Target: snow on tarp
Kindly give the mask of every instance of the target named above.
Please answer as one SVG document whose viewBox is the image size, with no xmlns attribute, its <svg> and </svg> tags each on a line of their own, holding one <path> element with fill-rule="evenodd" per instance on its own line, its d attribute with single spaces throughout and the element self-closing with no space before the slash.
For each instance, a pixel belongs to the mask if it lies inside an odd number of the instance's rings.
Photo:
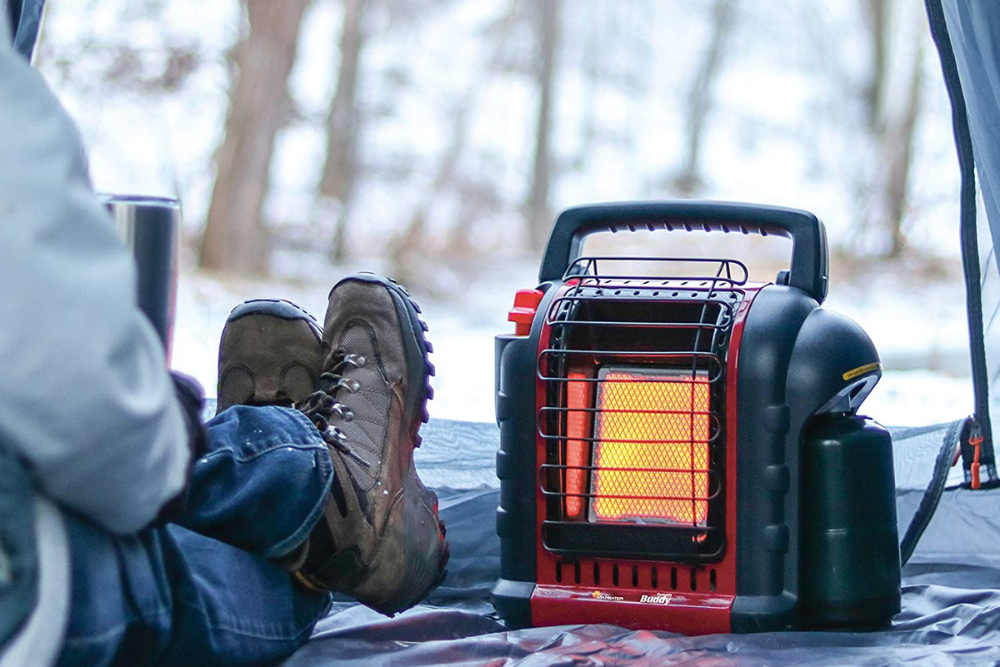
<svg viewBox="0 0 1000 667">
<path fill-rule="evenodd" d="M 868 665 L 923 661 L 951 665 L 1000 664 L 1000 491 L 941 490 L 942 498 L 910 563 L 904 568 L 903 610 L 888 631 L 872 633 L 800 632 L 686 637 L 665 632 L 633 631 L 609 625 L 575 625 L 507 631 L 494 612 L 488 594 L 499 573 L 499 542 L 494 529 L 494 513 L 500 494 L 493 468 L 499 433 L 495 425 L 432 420 L 423 431 L 424 444 L 416 454 L 421 476 L 438 491 L 442 515 L 447 525 L 452 554 L 447 579 L 423 604 L 390 620 L 343 597 L 319 623 L 310 642 L 284 663 L 285 667 L 364 665 L 461 665 L 465 666 L 536 665 L 657 665 L 687 663 L 710 665 Z M 919 502 L 936 480 L 931 472 L 942 451 L 954 452 L 953 425 L 920 429 L 894 429 L 896 464 L 900 471 L 897 499 Z"/>
</svg>

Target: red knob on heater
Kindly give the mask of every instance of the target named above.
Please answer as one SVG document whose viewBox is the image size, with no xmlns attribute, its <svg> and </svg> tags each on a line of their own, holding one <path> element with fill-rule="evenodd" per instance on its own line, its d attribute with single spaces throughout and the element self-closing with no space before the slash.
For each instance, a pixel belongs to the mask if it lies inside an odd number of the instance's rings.
<svg viewBox="0 0 1000 667">
<path fill-rule="evenodd" d="M 508 320 L 515 323 L 515 335 L 522 336 L 526 336 L 530 334 L 531 325 L 536 314 L 538 306 L 544 294 L 538 290 L 531 289 L 529 290 L 518 290 L 515 295 L 514 304 L 513 308 L 509 311 Z"/>
</svg>

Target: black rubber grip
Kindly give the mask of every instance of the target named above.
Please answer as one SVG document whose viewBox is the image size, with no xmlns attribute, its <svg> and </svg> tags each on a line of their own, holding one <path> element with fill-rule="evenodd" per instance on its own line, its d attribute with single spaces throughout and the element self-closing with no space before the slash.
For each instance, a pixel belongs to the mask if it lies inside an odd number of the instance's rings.
<svg viewBox="0 0 1000 667">
<path fill-rule="evenodd" d="M 579 257 L 582 241 L 589 234 L 607 231 L 669 230 L 674 231 L 710 231 L 781 236 L 792 239 L 793 247 L 788 284 L 804 291 L 821 303 L 826 298 L 828 279 L 828 251 L 825 227 L 814 214 L 801 210 L 741 203 L 685 200 L 681 201 L 608 203 L 571 208 L 560 214 L 554 226 L 547 245 L 539 276 L 540 282 L 561 280 L 572 262 Z"/>
</svg>

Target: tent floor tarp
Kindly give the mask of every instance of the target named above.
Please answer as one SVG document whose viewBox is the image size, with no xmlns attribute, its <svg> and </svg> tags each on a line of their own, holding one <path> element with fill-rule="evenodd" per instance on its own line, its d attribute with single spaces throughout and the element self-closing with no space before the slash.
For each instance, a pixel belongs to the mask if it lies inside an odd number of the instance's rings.
<svg viewBox="0 0 1000 667">
<path fill-rule="evenodd" d="M 803 632 L 687 637 L 664 632 L 632 631 L 609 625 L 579 625 L 507 631 L 494 612 L 488 594 L 498 575 L 500 548 L 492 520 L 500 496 L 493 470 L 498 435 L 494 425 L 433 421 L 424 431 L 424 445 L 418 452 L 418 465 L 425 480 L 437 488 L 452 547 L 448 578 L 423 604 L 390 620 L 347 599 L 336 602 L 329 616 L 320 621 L 310 642 L 283 664 L 287 667 L 363 665 L 485 665 L 659 665 L 685 663 L 712 665 L 862 665 L 918 663 L 941 665 L 1000 664 L 1000 510 L 1000 491 L 969 491 L 955 487 L 945 490 L 911 561 L 904 568 L 903 609 L 889 630 L 875 633 Z M 904 486 L 897 490 L 901 513 L 911 514 L 924 495 L 930 472 L 916 477 L 907 470 L 932 470 L 946 427 L 905 431 L 898 433 L 896 459 Z"/>
</svg>

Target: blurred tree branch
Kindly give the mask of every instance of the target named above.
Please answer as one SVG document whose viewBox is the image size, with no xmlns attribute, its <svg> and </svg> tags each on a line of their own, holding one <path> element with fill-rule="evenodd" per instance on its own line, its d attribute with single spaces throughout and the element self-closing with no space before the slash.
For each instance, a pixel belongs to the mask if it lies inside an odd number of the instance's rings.
<svg viewBox="0 0 1000 667">
<path fill-rule="evenodd" d="M 489 58 L 483 67 L 482 73 L 459 99 L 450 115 L 450 142 L 439 158 L 431 184 L 415 207 L 402 231 L 390 244 L 389 255 L 393 272 L 400 280 L 409 284 L 419 284 L 423 281 L 418 274 L 426 258 L 417 251 L 424 243 L 428 217 L 435 202 L 455 181 L 459 163 L 469 141 L 470 121 L 477 100 L 492 78 L 501 67 L 511 34 L 522 18 L 524 0 L 510 0 L 510 6 L 490 32 L 495 34 L 495 41 Z M 463 220 L 458 223 L 463 227 L 451 239 L 451 246 L 462 246 L 473 221 Z"/>
</svg>

